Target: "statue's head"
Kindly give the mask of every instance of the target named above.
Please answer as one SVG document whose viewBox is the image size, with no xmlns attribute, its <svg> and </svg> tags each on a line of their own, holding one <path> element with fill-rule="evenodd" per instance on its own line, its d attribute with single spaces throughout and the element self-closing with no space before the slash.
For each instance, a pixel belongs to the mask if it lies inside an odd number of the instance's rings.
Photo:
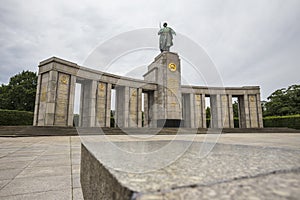
<svg viewBox="0 0 300 200">
<path fill-rule="evenodd" d="M 167 23 L 166 22 L 162 25 L 165 27 L 167 27 Z"/>
</svg>

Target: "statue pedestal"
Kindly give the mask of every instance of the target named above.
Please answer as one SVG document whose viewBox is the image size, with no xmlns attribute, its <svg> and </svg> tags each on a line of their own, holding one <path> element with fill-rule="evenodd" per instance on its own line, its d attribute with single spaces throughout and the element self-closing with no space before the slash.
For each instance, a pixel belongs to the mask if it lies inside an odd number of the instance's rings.
<svg viewBox="0 0 300 200">
<path fill-rule="evenodd" d="M 155 91 L 153 95 L 148 95 L 149 100 L 147 100 L 149 111 L 149 115 L 153 118 L 149 120 L 156 121 L 156 127 L 179 127 L 183 121 L 182 120 L 182 106 L 181 83 L 181 70 L 180 61 L 179 57 L 177 53 L 169 52 L 163 52 L 156 57 L 154 62 L 148 66 L 148 72 L 144 76 L 144 80 L 154 82 L 158 84 L 157 91 Z"/>
</svg>

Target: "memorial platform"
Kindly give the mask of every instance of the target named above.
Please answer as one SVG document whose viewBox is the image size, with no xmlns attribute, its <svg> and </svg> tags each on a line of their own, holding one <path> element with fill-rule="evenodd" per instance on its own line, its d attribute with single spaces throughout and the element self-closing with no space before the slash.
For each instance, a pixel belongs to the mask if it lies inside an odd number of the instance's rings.
<svg viewBox="0 0 300 200">
<path fill-rule="evenodd" d="M 227 133 L 220 136 L 215 147 L 209 155 L 203 159 L 198 159 L 196 155 L 199 149 L 194 144 L 176 163 L 156 172 L 144 174 L 135 174 L 116 172 L 102 166 L 99 170 L 93 171 L 88 175 L 94 176 L 101 172 L 106 171 L 107 178 L 98 179 L 93 187 L 100 183 L 108 190 L 118 192 L 111 185 L 122 188 L 128 192 L 128 198 L 143 199 L 200 199 L 295 199 L 299 198 L 300 178 L 300 135 L 295 133 L 233 134 Z M 0 199 L 71 199 L 78 200 L 83 199 L 80 178 L 81 141 L 79 136 L 53 136 L 49 137 L 41 136 L 39 137 L 0 137 Z M 113 194 L 108 192 L 92 198 L 97 199 L 111 199 L 112 195 L 118 199 L 125 199 L 118 193 Z M 164 142 L 170 140 L 171 135 L 159 135 L 152 137 L 151 141 Z M 126 135 L 111 135 L 111 140 L 126 142 Z M 195 144 L 204 142 L 206 135 L 198 134 L 195 139 Z M 101 165 L 101 161 L 94 159 L 94 165 Z M 109 181 L 111 177 L 115 177 L 114 182 Z M 85 159 L 92 158 L 90 154 Z"/>
<path fill-rule="evenodd" d="M 184 199 L 270 199 L 295 198 L 299 195 L 300 179 L 300 138 L 298 134 L 281 134 L 221 134 L 216 143 L 206 156 L 201 157 L 201 148 L 212 148 L 211 144 L 214 140 L 207 140 L 206 135 L 197 135 L 189 148 L 171 164 L 160 169 L 142 173 L 135 173 L 128 170 L 137 167 L 129 162 L 121 163 L 120 169 L 111 167 L 107 162 L 108 157 L 114 158 L 113 163 L 117 160 L 113 152 L 107 153 L 103 160 L 98 158 L 96 150 L 100 145 L 105 150 L 106 144 L 97 136 L 86 138 L 81 150 L 82 154 L 81 169 L 81 181 L 84 198 L 89 199 Z M 141 139 L 122 135 L 107 136 L 110 142 L 125 150 L 132 150 L 134 145 L 143 141 L 146 150 L 155 151 L 169 143 L 172 136 L 164 135 L 159 135 L 145 141 Z M 158 163 L 171 156 L 172 152 L 166 152 L 156 159 Z M 183 137 L 174 142 L 180 147 L 191 138 Z M 157 164 L 154 162 L 149 162 L 145 159 L 145 167 Z M 137 160 L 136 165 L 142 164 Z"/>
</svg>

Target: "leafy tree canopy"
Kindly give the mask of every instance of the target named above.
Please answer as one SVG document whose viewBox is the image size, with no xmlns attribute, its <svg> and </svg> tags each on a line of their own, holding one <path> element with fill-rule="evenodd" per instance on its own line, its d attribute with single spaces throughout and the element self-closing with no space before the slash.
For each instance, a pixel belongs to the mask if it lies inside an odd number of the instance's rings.
<svg viewBox="0 0 300 200">
<path fill-rule="evenodd" d="M 274 92 L 268 97 L 268 101 L 264 103 L 263 108 L 264 106 L 264 116 L 278 116 L 289 115 L 300 114 L 300 85 L 292 85 L 287 88 L 288 89 L 285 88 L 279 89 Z"/>
<path fill-rule="evenodd" d="M 36 73 L 29 71 L 22 71 L 22 72 L 10 78 L 9 84 L 7 85 L 2 84 L 0 87 L 0 109 L 16 110 L 33 111 L 34 111 L 35 99 L 37 83 L 37 77 Z"/>
</svg>

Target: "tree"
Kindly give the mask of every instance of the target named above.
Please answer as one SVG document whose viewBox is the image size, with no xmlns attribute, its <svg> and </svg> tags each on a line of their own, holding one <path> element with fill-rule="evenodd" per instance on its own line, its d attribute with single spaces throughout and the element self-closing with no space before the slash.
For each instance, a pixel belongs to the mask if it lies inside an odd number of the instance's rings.
<svg viewBox="0 0 300 200">
<path fill-rule="evenodd" d="M 267 98 L 268 102 L 265 103 L 264 107 L 264 116 L 282 116 L 287 115 L 300 114 L 300 85 L 292 85 L 287 88 L 288 89 L 285 88 L 279 89 L 274 92 Z"/>
<path fill-rule="evenodd" d="M 211 111 L 210 107 L 207 107 L 206 110 L 206 118 L 210 118 L 211 116 Z"/>
<path fill-rule="evenodd" d="M 10 109 L 9 95 L 8 92 L 8 86 L 7 86 L 3 84 L 0 87 L 0 109 Z"/>
<path fill-rule="evenodd" d="M 35 99 L 37 83 L 37 77 L 36 73 L 28 71 L 22 71 L 22 72 L 10 78 L 9 84 L 7 85 L 2 84 L 0 87 L 0 109 L 16 110 L 33 111 L 34 111 Z"/>
<path fill-rule="evenodd" d="M 233 106 L 232 104 L 233 108 L 233 114 L 235 118 L 238 118 L 239 116 L 239 110 L 238 106 L 239 108 L 238 103 L 237 101 L 234 101 Z"/>
</svg>

